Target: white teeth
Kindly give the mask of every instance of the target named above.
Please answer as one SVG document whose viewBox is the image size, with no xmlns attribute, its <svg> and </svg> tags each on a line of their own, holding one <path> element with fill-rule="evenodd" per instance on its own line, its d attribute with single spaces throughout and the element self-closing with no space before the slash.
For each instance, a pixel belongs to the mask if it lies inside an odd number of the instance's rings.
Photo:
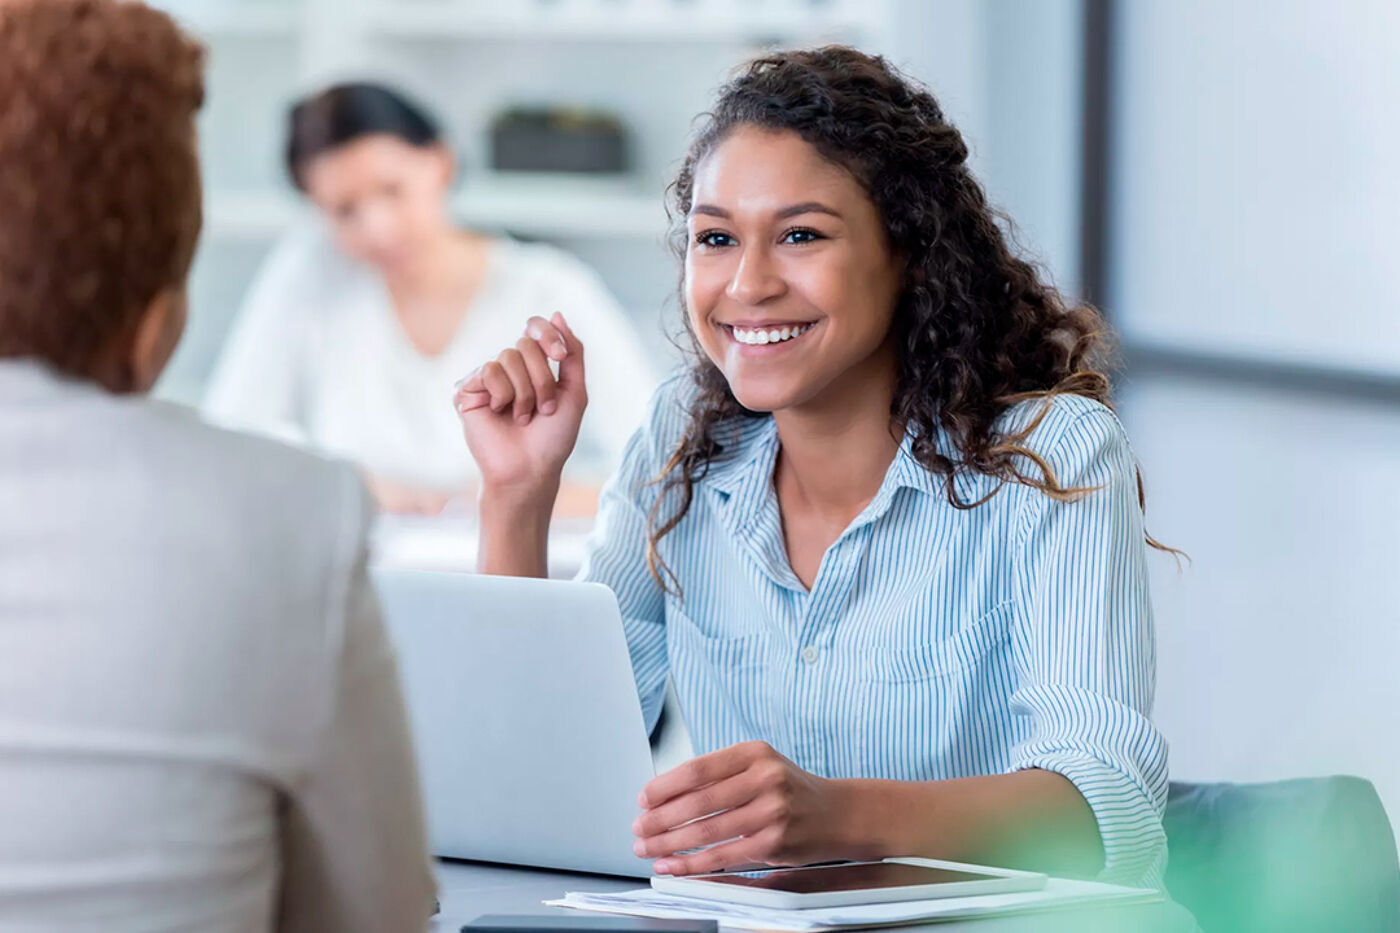
<svg viewBox="0 0 1400 933">
<path fill-rule="evenodd" d="M 808 324 L 796 326 L 786 326 L 769 330 L 745 330 L 735 327 L 730 330 L 737 341 L 749 345 L 764 345 L 772 343 L 777 343 L 792 339 L 806 332 L 813 325 Z"/>
</svg>

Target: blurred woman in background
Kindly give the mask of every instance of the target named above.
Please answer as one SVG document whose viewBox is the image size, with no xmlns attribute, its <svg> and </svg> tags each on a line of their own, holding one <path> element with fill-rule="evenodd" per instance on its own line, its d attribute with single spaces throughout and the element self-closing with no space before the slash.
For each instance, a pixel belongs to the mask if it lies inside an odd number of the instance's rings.
<svg viewBox="0 0 1400 933">
<path fill-rule="evenodd" d="M 275 249 L 252 287 L 211 382 L 205 412 L 216 422 L 297 441 L 358 464 L 383 510 L 434 513 L 471 486 L 478 471 L 461 444 L 460 427 L 447 399 L 456 380 L 518 336 L 529 317 L 563 310 L 607 365 L 594 370 L 595 414 L 581 428 L 582 460 L 599 476 L 616 463 L 654 383 L 642 348 L 624 313 L 593 271 L 560 249 L 462 229 L 451 217 L 448 198 L 456 163 L 432 117 L 389 88 L 363 82 L 334 86 L 296 104 L 290 112 L 287 163 L 292 180 L 321 212 L 327 224 L 295 231 Z"/>
</svg>

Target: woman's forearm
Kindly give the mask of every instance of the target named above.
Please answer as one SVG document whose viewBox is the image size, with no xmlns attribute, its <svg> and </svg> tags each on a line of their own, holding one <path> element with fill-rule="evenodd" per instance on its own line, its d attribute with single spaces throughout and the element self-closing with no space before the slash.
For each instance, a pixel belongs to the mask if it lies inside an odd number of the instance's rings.
<svg viewBox="0 0 1400 933">
<path fill-rule="evenodd" d="M 1037 870 L 1062 875 L 1093 876 L 1103 867 L 1103 853 L 1096 818 L 1080 792 L 1068 779 L 1054 772 L 1032 769 L 1012 773 L 941 781 L 844 780 L 836 782 L 846 803 L 834 817 L 853 857 L 921 856 Z"/>
<path fill-rule="evenodd" d="M 483 485 L 479 497 L 479 541 L 477 561 L 478 572 L 499 575 L 543 578 L 548 576 L 548 533 L 555 500 L 560 485 L 556 482 L 547 488 L 533 489 L 497 489 Z"/>
</svg>

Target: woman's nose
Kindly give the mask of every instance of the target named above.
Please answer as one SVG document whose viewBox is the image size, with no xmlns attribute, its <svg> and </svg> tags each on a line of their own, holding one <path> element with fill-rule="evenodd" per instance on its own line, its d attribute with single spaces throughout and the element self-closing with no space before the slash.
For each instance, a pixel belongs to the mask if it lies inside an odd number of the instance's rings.
<svg viewBox="0 0 1400 933">
<path fill-rule="evenodd" d="M 385 241 L 393 238 L 395 225 L 391 213 L 385 206 L 378 204 L 367 205 L 362 212 L 360 231 L 363 237 L 368 241 L 377 245 L 385 245 Z"/>
<path fill-rule="evenodd" d="M 733 300 L 746 305 L 757 305 L 781 295 L 786 290 L 786 284 L 775 268 L 768 250 L 762 246 L 745 248 L 725 293 Z"/>
</svg>

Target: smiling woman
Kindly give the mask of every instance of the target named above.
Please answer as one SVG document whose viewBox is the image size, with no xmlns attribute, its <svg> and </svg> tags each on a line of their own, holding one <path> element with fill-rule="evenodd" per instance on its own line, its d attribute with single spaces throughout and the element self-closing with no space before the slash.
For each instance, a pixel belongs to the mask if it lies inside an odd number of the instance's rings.
<svg viewBox="0 0 1400 933">
<path fill-rule="evenodd" d="M 745 865 L 923 855 L 1159 884 L 1165 851 L 1161 820 L 1167 781 L 1165 742 L 1149 720 L 1155 671 L 1144 528 L 1134 461 L 1093 359 L 1104 327 L 1095 310 L 1066 302 L 1011 250 L 966 163 L 967 148 L 932 96 L 875 57 L 833 46 L 758 58 L 723 90 L 674 183 L 675 246 L 683 263 L 681 291 L 694 350 L 690 368 L 664 384 L 604 496 L 598 534 L 581 576 L 609 585 L 619 598 L 643 705 L 654 721 L 669 677 L 701 755 L 640 789 L 636 850 L 663 873 L 686 874 Z M 582 345 L 562 316 L 531 321 L 525 343 L 464 381 L 456 402 L 483 473 L 482 570 L 543 576 L 549 508 L 586 399 Z"/>
</svg>

